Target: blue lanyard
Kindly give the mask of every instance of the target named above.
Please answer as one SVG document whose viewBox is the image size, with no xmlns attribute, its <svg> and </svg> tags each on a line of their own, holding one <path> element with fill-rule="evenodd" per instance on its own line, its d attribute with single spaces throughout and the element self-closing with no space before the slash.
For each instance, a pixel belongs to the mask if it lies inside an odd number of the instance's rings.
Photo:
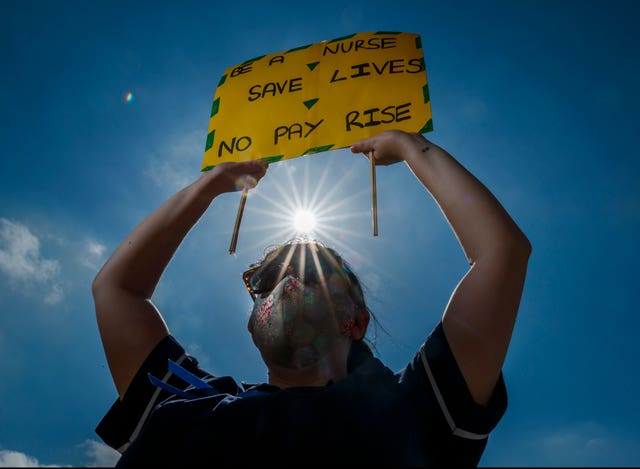
<svg viewBox="0 0 640 469">
<path fill-rule="evenodd" d="M 169 371 L 177 376 L 194 388 L 200 390 L 199 394 L 191 393 L 173 386 L 157 378 L 148 372 L 148 377 L 153 385 L 170 393 L 189 400 L 219 394 L 223 394 L 208 383 L 187 370 L 169 358 L 168 365 Z M 237 397 L 249 397 L 266 394 L 267 392 L 252 388 L 237 395 Z"/>
</svg>

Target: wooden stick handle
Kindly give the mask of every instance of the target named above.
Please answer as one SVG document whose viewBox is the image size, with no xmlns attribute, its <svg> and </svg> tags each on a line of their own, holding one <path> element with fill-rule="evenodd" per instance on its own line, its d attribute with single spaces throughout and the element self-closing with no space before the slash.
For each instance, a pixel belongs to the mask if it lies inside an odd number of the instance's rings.
<svg viewBox="0 0 640 469">
<path fill-rule="evenodd" d="M 373 232 L 373 236 L 377 236 L 378 234 L 377 204 L 376 174 L 375 163 L 373 155 L 373 151 L 370 151 L 368 157 L 369 155 L 371 174 L 372 200 L 372 214 Z"/>
<path fill-rule="evenodd" d="M 231 254 L 235 253 L 238 237 L 239 229 L 244 209 L 246 202 L 248 190 L 245 188 L 242 192 L 240 202 L 238 209 L 229 250 L 230 255 Z"/>
</svg>

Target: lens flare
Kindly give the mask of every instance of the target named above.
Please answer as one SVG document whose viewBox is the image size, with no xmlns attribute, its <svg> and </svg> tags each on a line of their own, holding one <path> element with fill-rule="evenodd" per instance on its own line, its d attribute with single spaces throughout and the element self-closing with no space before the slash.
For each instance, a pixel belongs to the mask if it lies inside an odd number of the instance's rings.
<svg viewBox="0 0 640 469">
<path fill-rule="evenodd" d="M 127 92 L 125 96 L 125 101 L 128 103 L 132 102 L 134 100 L 134 96 L 132 92 Z"/>
<path fill-rule="evenodd" d="M 236 190 L 250 189 L 255 187 L 257 184 L 257 179 L 250 175 L 244 175 L 237 178 L 235 182 L 235 186 Z"/>
<path fill-rule="evenodd" d="M 313 232 L 316 226 L 316 217 L 314 213 L 308 210 L 298 210 L 293 217 L 293 226 L 296 232 L 301 233 L 308 233 Z"/>
</svg>

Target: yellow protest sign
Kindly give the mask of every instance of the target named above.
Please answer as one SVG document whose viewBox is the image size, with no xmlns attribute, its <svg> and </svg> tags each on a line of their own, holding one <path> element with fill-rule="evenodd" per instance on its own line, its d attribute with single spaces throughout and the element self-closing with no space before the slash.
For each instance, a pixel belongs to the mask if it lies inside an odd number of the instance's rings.
<svg viewBox="0 0 640 469">
<path fill-rule="evenodd" d="M 364 32 L 251 59 L 227 69 L 218 84 L 212 107 L 202 170 L 207 170 L 221 163 L 262 159 L 272 162 L 345 147 L 361 139 L 391 128 L 423 133 L 433 130 L 424 58 L 420 35 L 398 32 Z"/>
</svg>

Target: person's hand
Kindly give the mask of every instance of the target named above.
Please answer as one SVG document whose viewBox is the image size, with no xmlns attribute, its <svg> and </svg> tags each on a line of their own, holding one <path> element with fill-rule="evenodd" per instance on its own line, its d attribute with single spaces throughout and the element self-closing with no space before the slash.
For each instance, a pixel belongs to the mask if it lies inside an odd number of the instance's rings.
<svg viewBox="0 0 640 469">
<path fill-rule="evenodd" d="M 266 173 L 268 167 L 268 163 L 262 160 L 255 160 L 246 162 L 231 162 L 223 163 L 204 173 L 201 177 L 208 188 L 207 192 L 214 196 L 222 193 L 238 191 L 254 188 Z"/>
<path fill-rule="evenodd" d="M 409 133 L 398 130 L 388 130 L 369 138 L 354 143 L 350 148 L 352 153 L 362 153 L 368 158 L 369 152 L 373 152 L 374 159 L 376 165 L 388 165 L 404 161 L 413 148 L 417 146 L 424 145 L 427 141 L 422 135 L 415 133 Z"/>
</svg>

